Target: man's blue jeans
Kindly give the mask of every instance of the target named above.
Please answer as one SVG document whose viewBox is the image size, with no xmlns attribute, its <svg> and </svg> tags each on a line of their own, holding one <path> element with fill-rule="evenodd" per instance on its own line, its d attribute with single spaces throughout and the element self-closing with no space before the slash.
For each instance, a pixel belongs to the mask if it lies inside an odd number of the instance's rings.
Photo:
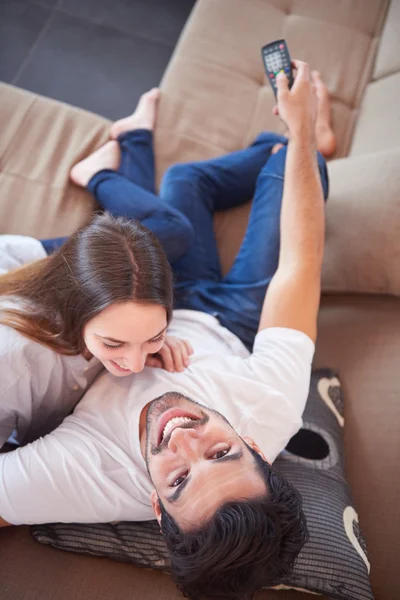
<svg viewBox="0 0 400 600">
<path fill-rule="evenodd" d="M 278 264 L 280 237 L 280 212 L 283 193 L 287 138 L 271 133 L 261 133 L 250 147 L 212 160 L 179 164 L 168 169 L 162 181 L 159 198 L 154 194 L 154 163 L 151 132 L 137 130 L 120 136 L 122 159 L 118 173 L 106 170 L 95 175 L 89 183 L 88 188 L 104 208 L 111 213 L 139 219 L 158 236 L 166 251 L 175 273 L 175 307 L 197 310 L 216 316 L 221 323 L 240 338 L 247 347 L 251 349 L 258 326 L 265 293 Z M 246 202 L 254 197 L 246 234 L 233 266 L 226 276 L 222 276 L 213 225 L 213 212 L 230 209 Z M 318 153 L 318 163 L 325 200 L 328 195 L 328 176 L 324 158 Z M 280 142 L 285 146 L 275 154 L 271 155 L 272 146 Z"/>
<path fill-rule="evenodd" d="M 173 264 L 176 276 L 175 293 L 175 307 L 193 309 L 213 314 L 226 327 L 240 338 L 250 350 L 258 327 L 263 302 L 268 285 L 277 268 L 280 242 L 280 215 L 283 192 L 287 138 L 271 133 L 262 133 L 249 148 L 213 160 L 176 165 L 167 170 L 162 183 L 161 192 L 163 199 L 186 215 L 194 227 L 195 239 L 189 250 Z M 213 213 L 218 210 L 226 210 L 244 203 L 253 197 L 253 201 L 246 235 L 233 265 L 226 276 L 222 277 L 216 242 L 213 227 Z M 328 195 L 328 176 L 324 158 L 318 153 L 318 163 L 325 200 Z M 280 142 L 285 146 L 275 154 L 270 154 L 273 146 Z"/>
</svg>

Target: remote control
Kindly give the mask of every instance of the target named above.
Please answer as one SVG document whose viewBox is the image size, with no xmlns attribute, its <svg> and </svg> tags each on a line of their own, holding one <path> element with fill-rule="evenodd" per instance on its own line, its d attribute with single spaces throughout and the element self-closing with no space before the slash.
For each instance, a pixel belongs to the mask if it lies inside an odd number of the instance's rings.
<svg viewBox="0 0 400 600">
<path fill-rule="evenodd" d="M 262 57 L 266 73 L 269 81 L 273 89 L 275 96 L 277 95 L 276 77 L 281 70 L 287 75 L 289 82 L 289 89 L 293 84 L 294 80 L 293 75 L 290 55 L 285 40 L 281 39 L 268 44 L 262 47 Z"/>
</svg>

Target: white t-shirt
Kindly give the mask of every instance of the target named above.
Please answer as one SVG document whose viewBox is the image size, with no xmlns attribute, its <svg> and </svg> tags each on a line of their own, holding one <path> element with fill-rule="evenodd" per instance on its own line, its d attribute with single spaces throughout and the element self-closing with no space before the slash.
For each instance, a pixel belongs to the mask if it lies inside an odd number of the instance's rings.
<svg viewBox="0 0 400 600">
<path fill-rule="evenodd" d="M 145 368 L 141 374 L 118 379 L 107 373 L 102 374 L 85 395 L 72 414 L 52 433 L 23 448 L 0 456 L 0 516 L 11 524 L 54 522 L 109 522 L 117 520 L 148 520 L 154 518 L 150 500 L 152 486 L 139 445 L 139 419 L 142 409 L 147 403 L 166 392 L 174 390 L 223 414 L 239 434 L 253 438 L 270 461 L 274 460 L 301 426 L 301 419 L 308 393 L 314 344 L 304 333 L 284 328 L 265 329 L 257 335 L 251 356 L 234 335 L 220 325 L 214 317 L 195 311 L 177 310 L 169 331 L 171 335 L 190 339 L 195 351 L 189 367 L 183 373 L 172 373 L 159 369 Z"/>
<path fill-rule="evenodd" d="M 57 353 L 42 345 L 27 338 L 11 327 L 0 324 L 0 449 L 12 434 L 14 442 L 24 443 L 34 440 L 56 428 L 71 411 L 103 368 L 102 363 L 94 358 L 88 361 L 82 356 L 65 356 Z M 0 235 L 0 275 L 33 260 L 44 258 L 46 254 L 40 242 L 32 238 L 24 236 Z M 1 298 L 0 307 L 17 307 L 16 303 Z"/>
</svg>

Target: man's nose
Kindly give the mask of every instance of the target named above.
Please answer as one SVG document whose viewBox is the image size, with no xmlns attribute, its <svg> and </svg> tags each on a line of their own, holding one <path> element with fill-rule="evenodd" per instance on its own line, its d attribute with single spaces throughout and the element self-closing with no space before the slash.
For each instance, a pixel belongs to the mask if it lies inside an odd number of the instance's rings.
<svg viewBox="0 0 400 600">
<path fill-rule="evenodd" d="M 168 446 L 171 451 L 175 453 L 179 453 L 189 458 L 194 458 L 198 455 L 200 448 L 198 432 L 193 428 L 185 428 L 177 427 L 171 434 Z"/>
<path fill-rule="evenodd" d="M 134 373 L 139 373 L 143 370 L 147 356 L 147 354 L 139 350 L 135 350 L 130 353 L 126 358 L 126 366 Z"/>
</svg>

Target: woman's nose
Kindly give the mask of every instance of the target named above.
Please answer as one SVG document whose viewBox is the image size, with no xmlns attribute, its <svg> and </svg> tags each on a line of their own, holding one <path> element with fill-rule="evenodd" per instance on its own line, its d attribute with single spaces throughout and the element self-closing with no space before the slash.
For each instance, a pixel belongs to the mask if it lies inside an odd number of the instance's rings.
<svg viewBox="0 0 400 600">
<path fill-rule="evenodd" d="M 136 351 L 126 356 L 126 366 L 134 373 L 139 373 L 143 370 L 147 356 L 148 355 L 140 351 Z"/>
</svg>

